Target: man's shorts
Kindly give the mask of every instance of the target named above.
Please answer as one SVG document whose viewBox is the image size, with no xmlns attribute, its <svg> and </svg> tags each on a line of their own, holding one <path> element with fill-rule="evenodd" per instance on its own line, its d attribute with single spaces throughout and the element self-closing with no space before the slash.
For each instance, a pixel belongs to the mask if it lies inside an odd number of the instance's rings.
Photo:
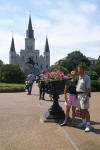
<svg viewBox="0 0 100 150">
<path fill-rule="evenodd" d="M 85 93 L 82 93 L 77 95 L 76 107 L 80 109 L 89 109 L 89 98 L 88 96 L 86 104 L 83 102 L 85 101 L 83 101 L 86 95 Z"/>
</svg>

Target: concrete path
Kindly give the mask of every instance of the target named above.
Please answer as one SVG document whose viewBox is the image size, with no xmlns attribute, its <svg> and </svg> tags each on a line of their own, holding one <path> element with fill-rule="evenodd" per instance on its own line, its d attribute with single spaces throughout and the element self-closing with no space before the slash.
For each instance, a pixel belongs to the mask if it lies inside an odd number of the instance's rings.
<svg viewBox="0 0 100 150">
<path fill-rule="evenodd" d="M 36 84 L 35 83 L 33 90 L 32 95 L 29 96 L 24 93 L 5 93 L 7 94 L 0 93 L 0 150 L 68 150 L 84 150 L 82 149 L 89 150 L 100 150 L 100 103 L 99 96 L 100 98 L 100 93 L 94 93 L 92 94 L 91 103 L 91 116 L 93 121 L 92 123 L 94 128 L 95 128 L 92 132 L 88 133 L 84 133 L 84 130 L 76 129 L 78 128 L 66 127 L 68 126 L 61 128 L 58 124 L 54 123 L 45 123 L 43 122 L 44 118 L 44 114 L 48 109 L 52 102 L 46 101 L 40 101 L 39 99 L 38 92 L 38 88 Z M 64 109 L 64 102 L 61 100 L 65 100 L 63 96 L 60 97 L 61 101 L 60 104 Z M 49 98 L 47 94 L 45 99 L 49 100 Z"/>
</svg>

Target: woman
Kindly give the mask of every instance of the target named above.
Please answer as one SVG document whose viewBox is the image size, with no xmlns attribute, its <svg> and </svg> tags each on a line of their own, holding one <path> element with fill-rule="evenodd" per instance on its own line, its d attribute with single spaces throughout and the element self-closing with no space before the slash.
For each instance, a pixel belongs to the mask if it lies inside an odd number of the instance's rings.
<svg viewBox="0 0 100 150">
<path fill-rule="evenodd" d="M 74 71 L 72 71 L 71 74 L 72 79 L 68 81 L 67 82 L 65 86 L 64 92 L 65 96 L 65 100 L 66 110 L 65 119 L 63 123 L 60 125 L 63 126 L 67 125 L 67 121 L 69 116 L 70 109 L 72 106 L 72 126 L 74 126 L 75 115 L 76 105 L 76 94 L 77 96 L 76 89 L 77 82 L 76 77 L 76 72 Z"/>
</svg>

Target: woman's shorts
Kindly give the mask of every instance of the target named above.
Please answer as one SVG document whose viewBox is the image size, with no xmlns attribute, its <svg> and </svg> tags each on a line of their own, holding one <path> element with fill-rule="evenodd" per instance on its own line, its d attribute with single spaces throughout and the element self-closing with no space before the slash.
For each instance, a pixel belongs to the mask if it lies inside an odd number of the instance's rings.
<svg viewBox="0 0 100 150">
<path fill-rule="evenodd" d="M 76 95 L 72 94 L 68 94 L 70 93 L 66 94 L 66 100 L 65 105 L 68 106 L 72 106 L 76 107 Z"/>
</svg>

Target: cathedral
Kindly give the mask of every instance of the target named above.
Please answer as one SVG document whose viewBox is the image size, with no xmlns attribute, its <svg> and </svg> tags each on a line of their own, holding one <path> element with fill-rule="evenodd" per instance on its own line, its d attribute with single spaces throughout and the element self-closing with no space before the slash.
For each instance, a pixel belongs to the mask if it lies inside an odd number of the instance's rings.
<svg viewBox="0 0 100 150">
<path fill-rule="evenodd" d="M 50 67 L 50 53 L 48 39 L 46 36 L 46 41 L 44 49 L 44 54 L 42 55 L 40 55 L 40 51 L 36 49 L 35 48 L 35 44 L 34 31 L 32 25 L 31 17 L 30 15 L 29 20 L 28 28 L 26 32 L 25 44 L 25 48 L 24 50 L 20 50 L 20 54 L 17 54 L 16 52 L 14 40 L 13 36 L 12 39 L 9 55 L 9 63 L 12 64 L 16 64 L 20 66 L 24 71 L 26 74 L 26 75 L 30 73 L 31 72 L 33 72 L 34 75 L 37 75 L 44 71 Z"/>
</svg>

